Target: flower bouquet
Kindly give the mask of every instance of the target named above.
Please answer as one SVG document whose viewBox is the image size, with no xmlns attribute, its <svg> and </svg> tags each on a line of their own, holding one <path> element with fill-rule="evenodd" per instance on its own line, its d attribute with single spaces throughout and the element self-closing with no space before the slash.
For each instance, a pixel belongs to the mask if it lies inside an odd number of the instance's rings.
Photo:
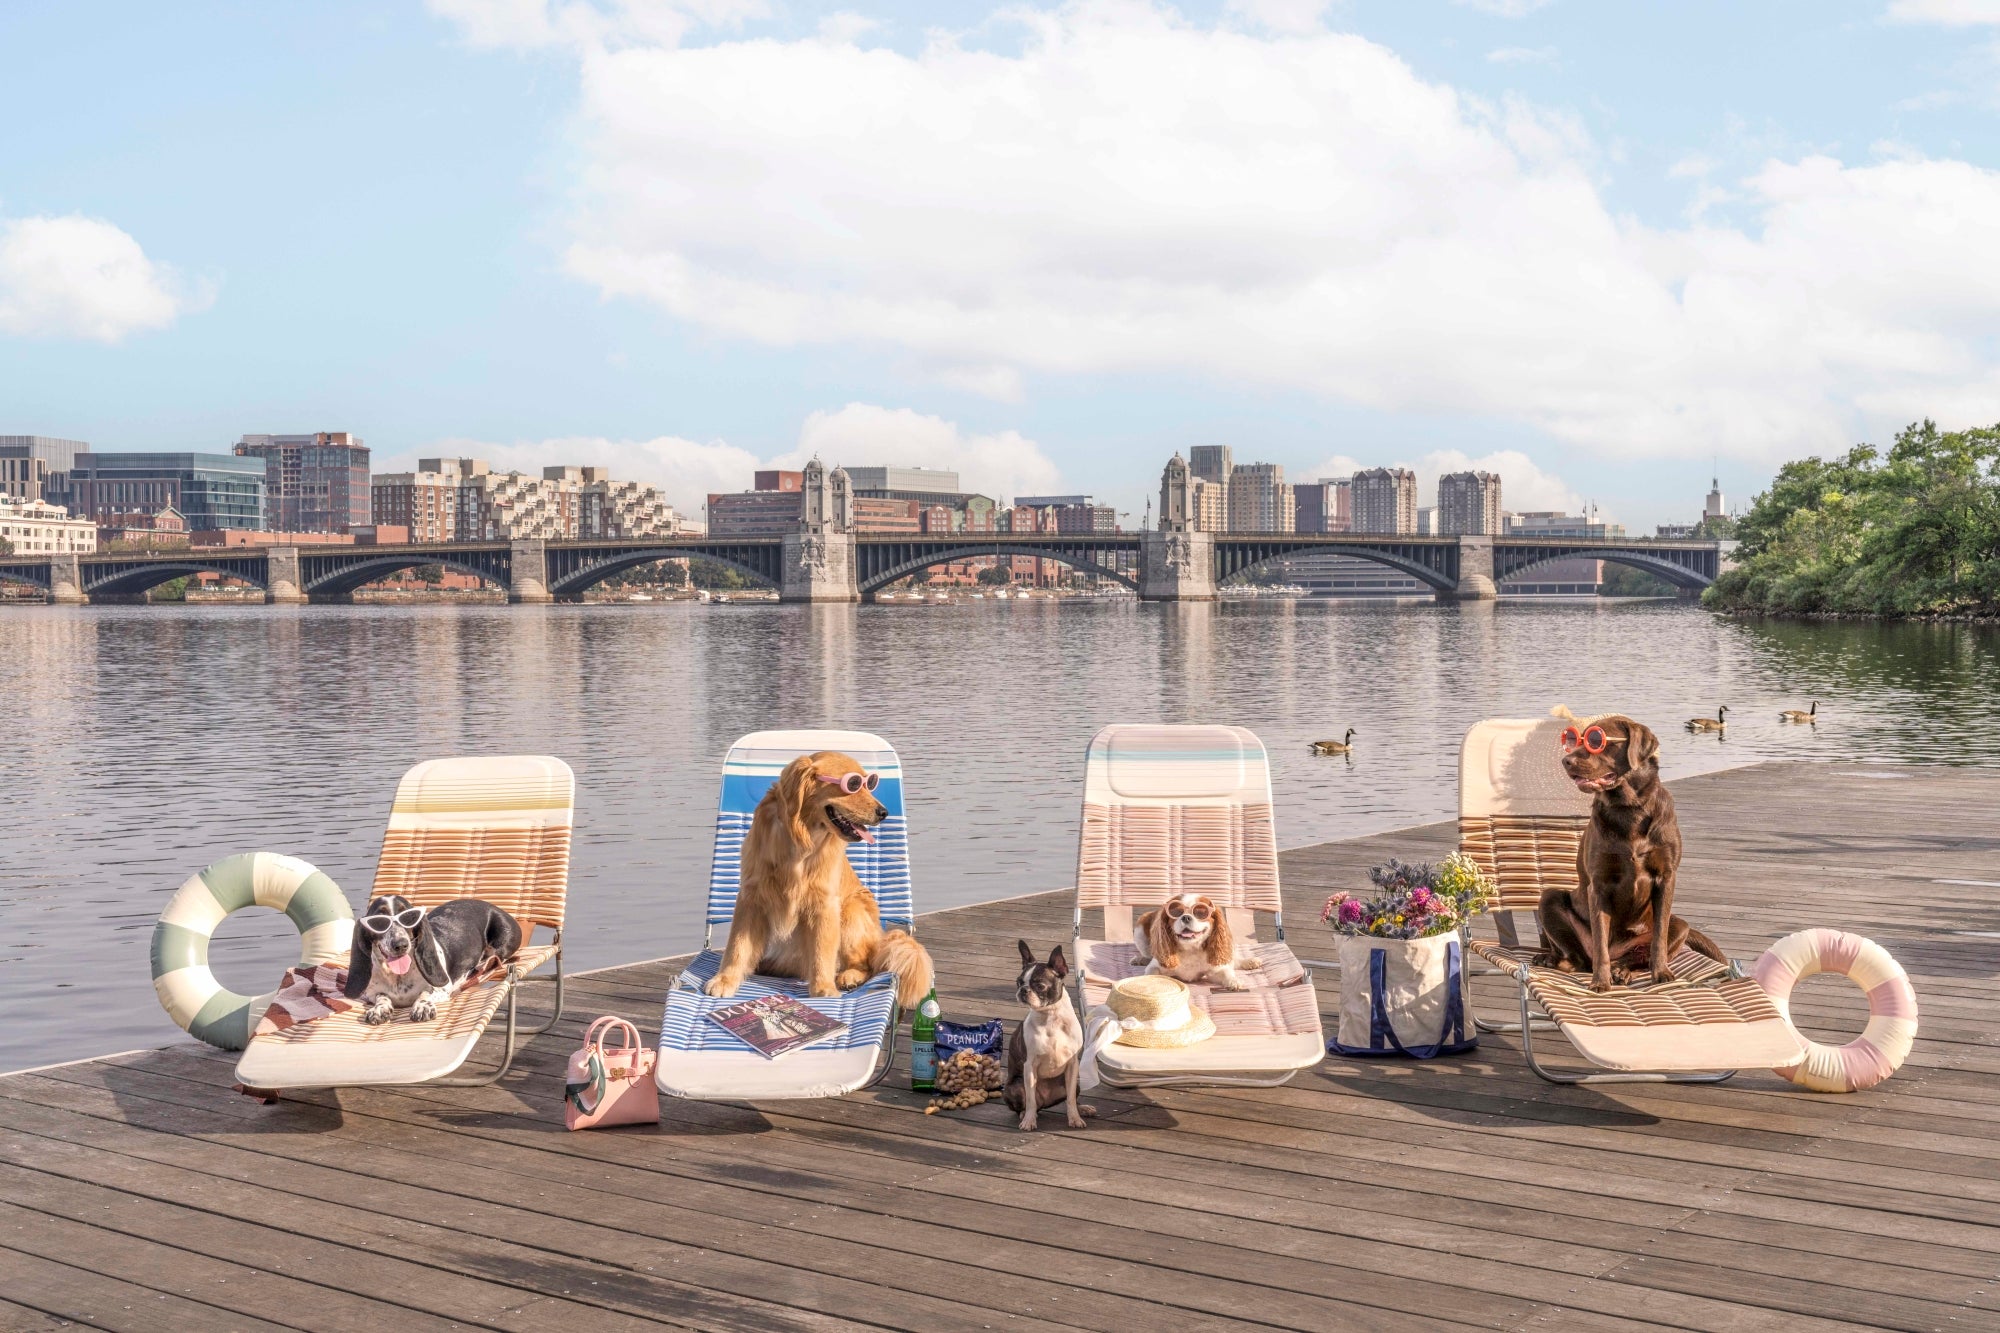
<svg viewBox="0 0 2000 1333">
<path fill-rule="evenodd" d="M 1338 934 L 1341 969 L 1341 1019 L 1331 1050 L 1344 1055 L 1402 1055 L 1425 1058 L 1473 1049 L 1478 1036 L 1467 1032 L 1460 928 L 1497 901 L 1492 885 L 1470 858 L 1459 852 L 1440 863 L 1405 864 L 1393 859 L 1370 872 L 1375 893 L 1365 898 L 1339 892 L 1327 899 L 1321 918 Z"/>
<path fill-rule="evenodd" d="M 1457 931 L 1474 916 L 1492 906 L 1497 899 L 1491 883 L 1467 854 L 1455 853 L 1441 863 L 1405 864 L 1393 858 L 1369 872 L 1378 893 L 1365 899 L 1340 891 L 1327 899 L 1320 918 L 1338 934 L 1389 939 L 1418 939 Z"/>
</svg>

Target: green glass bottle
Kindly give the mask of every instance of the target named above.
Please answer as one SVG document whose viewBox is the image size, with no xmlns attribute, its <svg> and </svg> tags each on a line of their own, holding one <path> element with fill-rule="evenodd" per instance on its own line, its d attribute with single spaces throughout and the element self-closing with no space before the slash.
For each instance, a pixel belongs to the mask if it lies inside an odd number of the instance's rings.
<svg viewBox="0 0 2000 1333">
<path fill-rule="evenodd" d="M 916 1009 L 911 1021 L 912 1050 L 911 1055 L 912 1090 L 929 1091 L 934 1089 L 937 1064 L 935 1046 L 935 1025 L 941 1011 L 933 988 Z"/>
</svg>

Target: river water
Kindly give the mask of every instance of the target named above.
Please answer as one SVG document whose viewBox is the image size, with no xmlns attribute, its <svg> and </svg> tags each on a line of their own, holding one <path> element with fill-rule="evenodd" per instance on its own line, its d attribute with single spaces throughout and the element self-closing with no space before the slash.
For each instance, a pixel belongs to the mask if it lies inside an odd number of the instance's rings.
<svg viewBox="0 0 2000 1333">
<path fill-rule="evenodd" d="M 566 957 L 575 970 L 667 955 L 696 946 L 721 756 L 738 735 L 773 726 L 847 726 L 877 731 L 898 746 L 906 769 L 919 911 L 1062 887 L 1073 879 L 1083 751 L 1094 730 L 1112 721 L 1226 721 L 1255 729 L 1272 753 L 1281 844 L 1297 845 L 1428 822 L 1454 814 L 1456 745 L 1482 716 L 1540 714 L 1559 701 L 1581 712 L 1626 711 L 1660 730 L 1669 777 L 1775 757 L 2000 763 L 2000 630 L 1962 626 L 1736 622 L 1675 602 L 1437 606 L 1260 600 L 1162 607 L 1124 599 L 821 607 L 778 605 L 0 608 L 0 688 L 8 720 L 0 756 L 0 1071 L 178 1039 L 150 990 L 147 949 L 155 915 L 188 874 L 230 853 L 262 849 L 304 856 L 364 901 L 392 789 L 411 763 L 447 754 L 549 752 L 570 762 L 579 779 Z M 221 981 L 244 994 L 266 990 L 296 951 L 284 917 L 255 911 L 225 923 L 212 957 Z M 1730 705 L 1727 739 L 1685 733 L 1684 719 Z M 1357 729 L 1352 758 L 1313 757 L 1308 741 Z M 1818 727 L 1781 727 L 1776 712 L 1822 700 Z"/>
</svg>

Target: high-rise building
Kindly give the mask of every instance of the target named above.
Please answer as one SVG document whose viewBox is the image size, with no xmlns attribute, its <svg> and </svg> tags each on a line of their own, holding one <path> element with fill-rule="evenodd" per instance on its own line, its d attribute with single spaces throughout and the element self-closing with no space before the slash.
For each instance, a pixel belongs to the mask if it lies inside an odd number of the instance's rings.
<svg viewBox="0 0 2000 1333">
<path fill-rule="evenodd" d="M 266 470 L 264 527 L 270 531 L 344 533 L 350 528 L 371 523 L 372 498 L 368 447 L 348 432 L 319 432 L 306 434 L 244 434 L 233 448 L 236 455 L 263 460 Z"/>
<path fill-rule="evenodd" d="M 1497 474 L 1480 471 L 1464 471 L 1440 476 L 1438 490 L 1439 532 L 1452 535 L 1497 535 L 1504 532 L 1501 479 Z"/>
<path fill-rule="evenodd" d="M 1188 501 L 1191 515 L 1190 525 L 1192 530 L 1213 533 L 1226 533 L 1229 529 L 1228 486 L 1224 483 L 1192 476 L 1189 483 Z"/>
<path fill-rule="evenodd" d="M 194 531 L 265 530 L 265 465 L 264 459 L 225 454 L 189 452 L 84 452 L 77 454 L 69 478 L 72 511 L 83 517 L 152 512 L 172 505 Z"/>
<path fill-rule="evenodd" d="M 1285 483 L 1283 465 L 1271 463 L 1250 463 L 1231 467 L 1227 485 L 1228 531 L 1239 533 L 1273 533 L 1294 531 L 1295 503 L 1291 487 Z"/>
<path fill-rule="evenodd" d="M 90 450 L 87 442 L 37 435 L 0 435 L 0 493 L 19 500 L 41 500 L 67 507 L 74 503 L 68 480 L 77 455 Z"/>
<path fill-rule="evenodd" d="M 1188 464 L 1191 476 L 1227 487 L 1233 470 L 1233 456 L 1231 447 L 1222 445 L 1192 446 L 1189 452 Z"/>
<path fill-rule="evenodd" d="M 1359 533 L 1384 534 L 1414 534 L 1416 530 L 1417 493 L 1415 473 L 1404 468 L 1374 468 L 1355 473 L 1351 481 L 1352 531 Z"/>
<path fill-rule="evenodd" d="M 1440 510 L 1436 507 L 1418 507 L 1415 531 L 1416 535 L 1432 536 L 1441 535 L 1440 520 Z"/>
<path fill-rule="evenodd" d="M 1352 523 L 1351 484 L 1344 480 L 1323 479 L 1319 482 L 1297 484 L 1292 488 L 1295 502 L 1295 531 L 1302 533 L 1334 534 L 1350 532 Z"/>
</svg>

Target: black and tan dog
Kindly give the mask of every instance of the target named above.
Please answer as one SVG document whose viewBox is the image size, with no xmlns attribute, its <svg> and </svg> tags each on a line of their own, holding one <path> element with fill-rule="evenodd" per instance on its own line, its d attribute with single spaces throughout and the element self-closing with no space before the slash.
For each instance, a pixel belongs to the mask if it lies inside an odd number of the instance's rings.
<svg viewBox="0 0 2000 1333">
<path fill-rule="evenodd" d="M 1593 797 L 1590 819 L 1579 847 L 1577 887 L 1545 891 L 1537 911 L 1543 947 L 1535 962 L 1565 971 L 1590 971 L 1595 992 L 1627 982 L 1635 970 L 1648 969 L 1659 983 L 1675 979 L 1669 960 L 1685 945 L 1726 964 L 1727 956 L 1704 934 L 1671 912 L 1682 845 L 1673 799 L 1659 778 L 1657 736 L 1647 727 L 1619 714 L 1575 724 L 1563 732 L 1563 769 L 1576 786 Z"/>
</svg>

